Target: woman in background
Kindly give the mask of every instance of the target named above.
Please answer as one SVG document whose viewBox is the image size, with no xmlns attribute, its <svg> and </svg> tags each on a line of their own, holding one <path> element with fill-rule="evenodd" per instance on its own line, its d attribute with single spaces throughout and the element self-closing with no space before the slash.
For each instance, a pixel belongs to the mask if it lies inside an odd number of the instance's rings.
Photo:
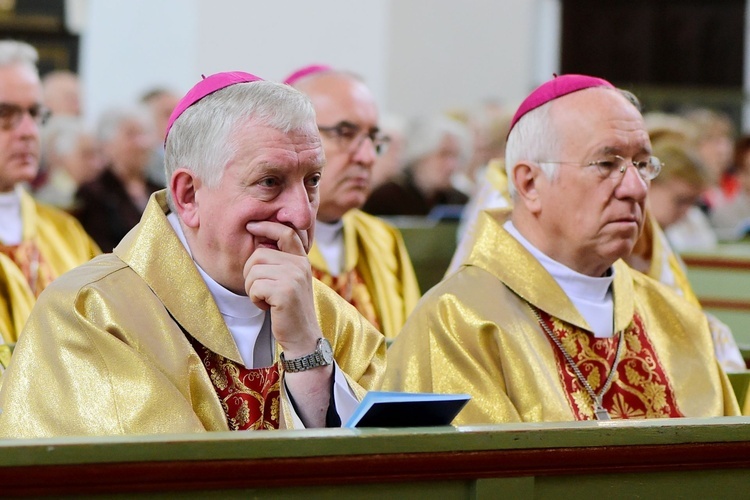
<svg viewBox="0 0 750 500">
<path fill-rule="evenodd" d="M 146 171 L 152 151 L 153 125 L 151 116 L 144 108 L 135 107 L 109 110 L 103 114 L 98 127 L 98 134 L 107 165 L 102 173 L 92 181 L 81 186 L 77 194 L 77 207 L 75 214 L 87 231 L 104 252 L 111 252 L 128 231 L 137 224 L 151 194 L 161 187 L 147 179 Z"/>
</svg>

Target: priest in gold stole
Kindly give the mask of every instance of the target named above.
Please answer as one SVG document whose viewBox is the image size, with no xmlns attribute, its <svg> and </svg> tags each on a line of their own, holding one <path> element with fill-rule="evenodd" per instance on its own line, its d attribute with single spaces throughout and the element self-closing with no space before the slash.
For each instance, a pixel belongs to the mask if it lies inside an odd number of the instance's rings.
<svg viewBox="0 0 750 500">
<path fill-rule="evenodd" d="M 602 79 L 581 75 L 561 75 L 541 85 L 523 101 L 512 121 L 506 152 L 506 165 L 513 208 L 481 211 L 468 251 L 457 270 L 424 296 L 391 348 L 384 387 L 395 390 L 469 393 L 474 397 L 456 419 L 456 424 L 736 415 L 740 412 L 728 381 L 715 359 L 706 317 L 699 308 L 660 283 L 636 271 L 620 260 L 630 254 L 645 224 L 645 203 L 650 181 L 660 172 L 660 161 L 652 155 L 650 141 L 634 96 L 621 92 Z"/>
<path fill-rule="evenodd" d="M 0 44 L 0 347 L 0 352 L 10 353 L 9 346 L 16 342 L 34 301 L 41 291 L 56 277 L 98 254 L 99 250 L 74 218 L 55 208 L 36 202 L 22 186 L 34 180 L 39 170 L 40 140 L 40 128 L 49 113 L 44 106 L 40 81 L 36 64 L 38 57 L 36 49 L 26 43 L 4 39 Z M 8 358 L 0 355 L 0 372 Z"/>
<path fill-rule="evenodd" d="M 394 338 L 421 296 L 415 273 L 400 232 L 396 228 L 382 220 L 361 211 L 370 191 L 372 168 L 377 156 L 389 145 L 378 127 L 378 108 L 373 96 L 367 86 L 355 75 L 320 65 L 306 66 L 293 73 L 284 81 L 309 96 L 315 109 L 327 162 L 327 172 L 321 182 L 321 202 L 317 217 L 316 238 L 309 255 L 314 275 L 353 305 L 388 338 Z"/>
<path fill-rule="evenodd" d="M 141 221 L 110 254 L 103 255 L 58 279 L 41 295 L 20 338 L 0 390 L 0 436 L 15 437 L 248 430 L 336 426 L 346 421 L 366 390 L 379 388 L 385 365 L 385 337 L 339 296 L 313 278 L 307 254 L 312 242 L 325 159 L 311 102 L 297 90 L 241 72 L 213 74 L 196 84 L 176 106 L 166 130 L 165 151 L 168 188 L 153 195 Z"/>
</svg>

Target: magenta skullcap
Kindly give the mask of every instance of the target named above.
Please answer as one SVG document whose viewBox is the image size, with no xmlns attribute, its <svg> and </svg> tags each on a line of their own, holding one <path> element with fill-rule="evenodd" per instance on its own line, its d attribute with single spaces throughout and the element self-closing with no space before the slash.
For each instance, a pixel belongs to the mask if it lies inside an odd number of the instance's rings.
<svg viewBox="0 0 750 500">
<path fill-rule="evenodd" d="M 334 69 L 330 66 L 322 64 L 313 64 L 301 68 L 291 73 L 288 77 L 283 80 L 283 83 L 292 86 L 298 81 L 303 78 L 314 74 L 331 71 Z"/>
<path fill-rule="evenodd" d="M 165 134 L 165 141 L 174 123 L 185 110 L 205 97 L 217 91 L 235 84 L 259 81 L 263 81 L 263 79 L 254 75 L 243 72 L 222 72 L 205 77 L 190 89 L 184 97 L 177 104 L 170 116 Z"/>
<path fill-rule="evenodd" d="M 512 119 L 509 132 L 522 117 L 529 112 L 551 101 L 566 95 L 581 90 L 596 87 L 616 88 L 611 83 L 603 79 L 586 75 L 570 74 L 555 76 L 555 77 L 536 88 L 521 104 Z"/>
</svg>

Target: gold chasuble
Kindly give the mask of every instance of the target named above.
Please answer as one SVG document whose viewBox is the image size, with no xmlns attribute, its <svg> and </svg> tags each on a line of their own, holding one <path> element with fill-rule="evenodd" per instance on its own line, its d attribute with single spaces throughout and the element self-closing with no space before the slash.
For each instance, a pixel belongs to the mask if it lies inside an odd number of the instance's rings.
<svg viewBox="0 0 750 500">
<path fill-rule="evenodd" d="M 13 360 L 4 375 L 0 396 L 0 436 L 10 438 L 51 436 L 168 433 L 230 430 L 231 420 L 253 424 L 251 416 L 244 417 L 241 402 L 229 415 L 216 390 L 223 376 L 211 368 L 234 370 L 223 359 L 242 366 L 242 360 L 233 339 L 194 262 L 170 226 L 164 190 L 153 194 L 140 222 L 110 254 L 102 255 L 54 281 L 40 296 L 15 349 Z M 313 281 L 315 308 L 322 331 L 331 343 L 338 366 L 359 398 L 368 390 L 379 388 L 385 366 L 385 339 L 347 303 L 318 281 Z M 281 374 L 279 428 L 292 426 L 290 405 Z M 273 419 L 273 384 L 265 384 L 271 406 L 263 409 Z M 190 338 L 206 349 L 196 352 Z M 217 354 L 206 364 L 206 351 Z M 276 364 L 280 347 L 276 345 Z"/>
<path fill-rule="evenodd" d="M 716 363 L 706 318 L 700 309 L 652 279 L 617 261 L 613 266 L 614 328 L 616 335 L 610 339 L 594 338 L 590 327 L 554 279 L 524 247 L 502 228 L 509 210 L 480 212 L 474 244 L 460 269 L 426 294 L 389 350 L 385 389 L 390 390 L 472 394 L 473 398 L 453 422 L 460 425 L 484 423 L 562 421 L 592 419 L 595 403 L 573 369 L 573 363 L 596 395 L 602 393 L 602 404 L 612 418 L 641 418 L 683 416 L 702 417 L 740 414 L 737 403 L 725 374 Z"/>
<path fill-rule="evenodd" d="M 354 306 L 378 329 L 388 338 L 394 338 L 399 332 L 420 297 L 420 293 L 415 273 L 400 232 L 385 221 L 353 208 L 344 215 L 343 220 L 345 263 L 341 275 L 336 277 L 331 276 L 325 261 L 315 243 L 309 254 L 315 276 Z"/>
<path fill-rule="evenodd" d="M 16 342 L 36 297 L 54 279 L 71 269 L 88 261 L 101 252 L 75 218 L 55 208 L 36 202 L 26 191 L 20 190 L 20 195 L 22 226 L 22 240 L 20 244 L 11 246 L 0 243 L 0 333 L 6 343 L 11 344 Z"/>
</svg>

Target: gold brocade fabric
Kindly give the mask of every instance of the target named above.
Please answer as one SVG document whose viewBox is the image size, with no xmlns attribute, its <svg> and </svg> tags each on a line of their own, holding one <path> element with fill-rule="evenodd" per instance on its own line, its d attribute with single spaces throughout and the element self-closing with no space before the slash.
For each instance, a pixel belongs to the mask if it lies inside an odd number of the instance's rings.
<svg viewBox="0 0 750 500">
<path fill-rule="evenodd" d="M 13 261 L 4 254 L 0 253 L 0 344 L 4 342 L 9 343 L 15 342 L 27 319 L 36 300 L 23 273 Z"/>
<path fill-rule="evenodd" d="M 355 307 L 375 328 L 380 330 L 379 322 L 368 290 L 356 268 L 339 276 L 332 276 L 325 271 L 312 267 L 314 277 L 333 290 L 340 296 Z"/>
<path fill-rule="evenodd" d="M 226 415 L 230 430 L 265 430 L 278 429 L 280 422 L 280 375 L 278 363 L 271 366 L 249 369 L 242 365 L 212 352 L 194 339 L 190 338 L 191 343 L 198 353 L 220 400 L 223 409 Z"/>
<path fill-rule="evenodd" d="M 7 246 L 0 243 L 0 253 L 10 258 L 19 269 L 23 275 L 31 291 L 36 298 L 41 292 L 53 279 L 53 274 L 52 270 L 40 252 L 37 245 L 34 241 L 25 241 L 18 245 Z"/>
<path fill-rule="evenodd" d="M 647 274 L 652 278 L 672 288 L 696 306 L 701 306 L 694 293 L 687 277 L 685 265 L 669 244 L 662 230 L 653 215 L 649 211 L 644 228 L 644 234 L 641 238 L 647 238 L 651 241 L 650 256 L 650 266 Z"/>
<path fill-rule="evenodd" d="M 602 404 L 612 419 L 683 417 L 677 407 L 671 385 L 644 329 L 639 314 L 635 314 L 632 322 L 623 332 L 621 354 L 615 367 L 615 358 L 620 340 L 618 335 L 608 338 L 595 338 L 588 332 L 555 319 L 539 310 L 542 320 L 553 334 L 557 337 L 596 395 L 599 395 L 612 369 L 616 369 L 611 385 L 602 396 Z M 557 372 L 562 381 L 571 409 L 577 420 L 594 420 L 594 402 L 559 348 L 550 340 L 556 358 Z"/>
<path fill-rule="evenodd" d="M 384 390 L 472 394 L 473 398 L 455 420 L 454 424 L 561 421 L 576 420 L 567 392 L 558 373 L 555 352 L 527 302 L 558 320 L 579 329 L 592 330 L 556 282 L 526 249 L 502 228 L 508 211 L 484 211 L 480 216 L 472 249 L 460 268 L 425 295 L 388 351 L 388 364 Z M 700 310 L 659 283 L 631 269 L 622 260 L 613 264 L 614 328 L 618 332 L 630 326 L 637 311 L 644 331 L 672 389 L 676 406 L 684 416 L 701 417 L 739 414 L 737 402 L 727 378 L 715 360 L 705 315 Z"/>
<path fill-rule="evenodd" d="M 685 264 L 671 247 L 666 237 L 653 216 L 649 213 L 643 234 L 649 233 L 651 241 L 651 264 L 647 275 L 666 285 L 695 305 L 701 307 L 699 302 L 689 282 Z M 717 359 L 724 370 L 729 372 L 744 371 L 746 367 L 744 360 L 729 327 L 714 316 L 704 311 L 707 317 L 713 342 L 713 348 Z"/>
<path fill-rule="evenodd" d="M 357 301 L 356 307 L 368 320 L 374 317 L 373 324 L 389 339 L 397 335 L 420 297 L 420 292 L 415 273 L 400 233 L 397 229 L 384 221 L 354 208 L 343 216 L 345 261 L 342 276 L 346 276 L 356 269 L 357 278 L 361 279 L 365 289 L 360 292 L 353 290 L 352 299 Z M 309 254 L 310 263 L 320 276 L 330 275 L 324 258 L 314 243 Z M 337 292 L 347 293 L 348 284 L 337 288 Z"/>
<path fill-rule="evenodd" d="M 187 333 L 216 354 L 240 364 L 242 360 L 233 339 L 198 270 L 169 223 L 165 191 L 154 193 L 140 222 L 110 254 L 102 255 L 57 279 L 42 293 L 14 350 L 13 360 L 3 376 L 0 392 L 0 437 L 39 437 L 50 436 L 172 433 L 229 430 L 227 417 L 200 357 L 186 337 Z M 385 367 L 385 338 L 335 293 L 314 279 L 313 286 L 316 313 L 322 331 L 331 344 L 338 365 L 355 394 L 361 398 L 367 390 L 379 389 Z M 280 428 L 292 426 L 290 406 L 282 385 Z"/>
<path fill-rule="evenodd" d="M 0 347 L 0 375 L 8 365 L 12 354 L 12 346 L 3 343 Z"/>
<path fill-rule="evenodd" d="M 55 208 L 37 202 L 27 193 L 21 190 L 22 243 L 16 246 L 2 246 L 0 253 L 0 298 L 0 333 L 7 344 L 16 342 L 30 311 L 36 296 L 54 279 L 71 269 L 88 261 L 100 252 L 97 246 L 89 237 L 75 218 Z"/>
</svg>

